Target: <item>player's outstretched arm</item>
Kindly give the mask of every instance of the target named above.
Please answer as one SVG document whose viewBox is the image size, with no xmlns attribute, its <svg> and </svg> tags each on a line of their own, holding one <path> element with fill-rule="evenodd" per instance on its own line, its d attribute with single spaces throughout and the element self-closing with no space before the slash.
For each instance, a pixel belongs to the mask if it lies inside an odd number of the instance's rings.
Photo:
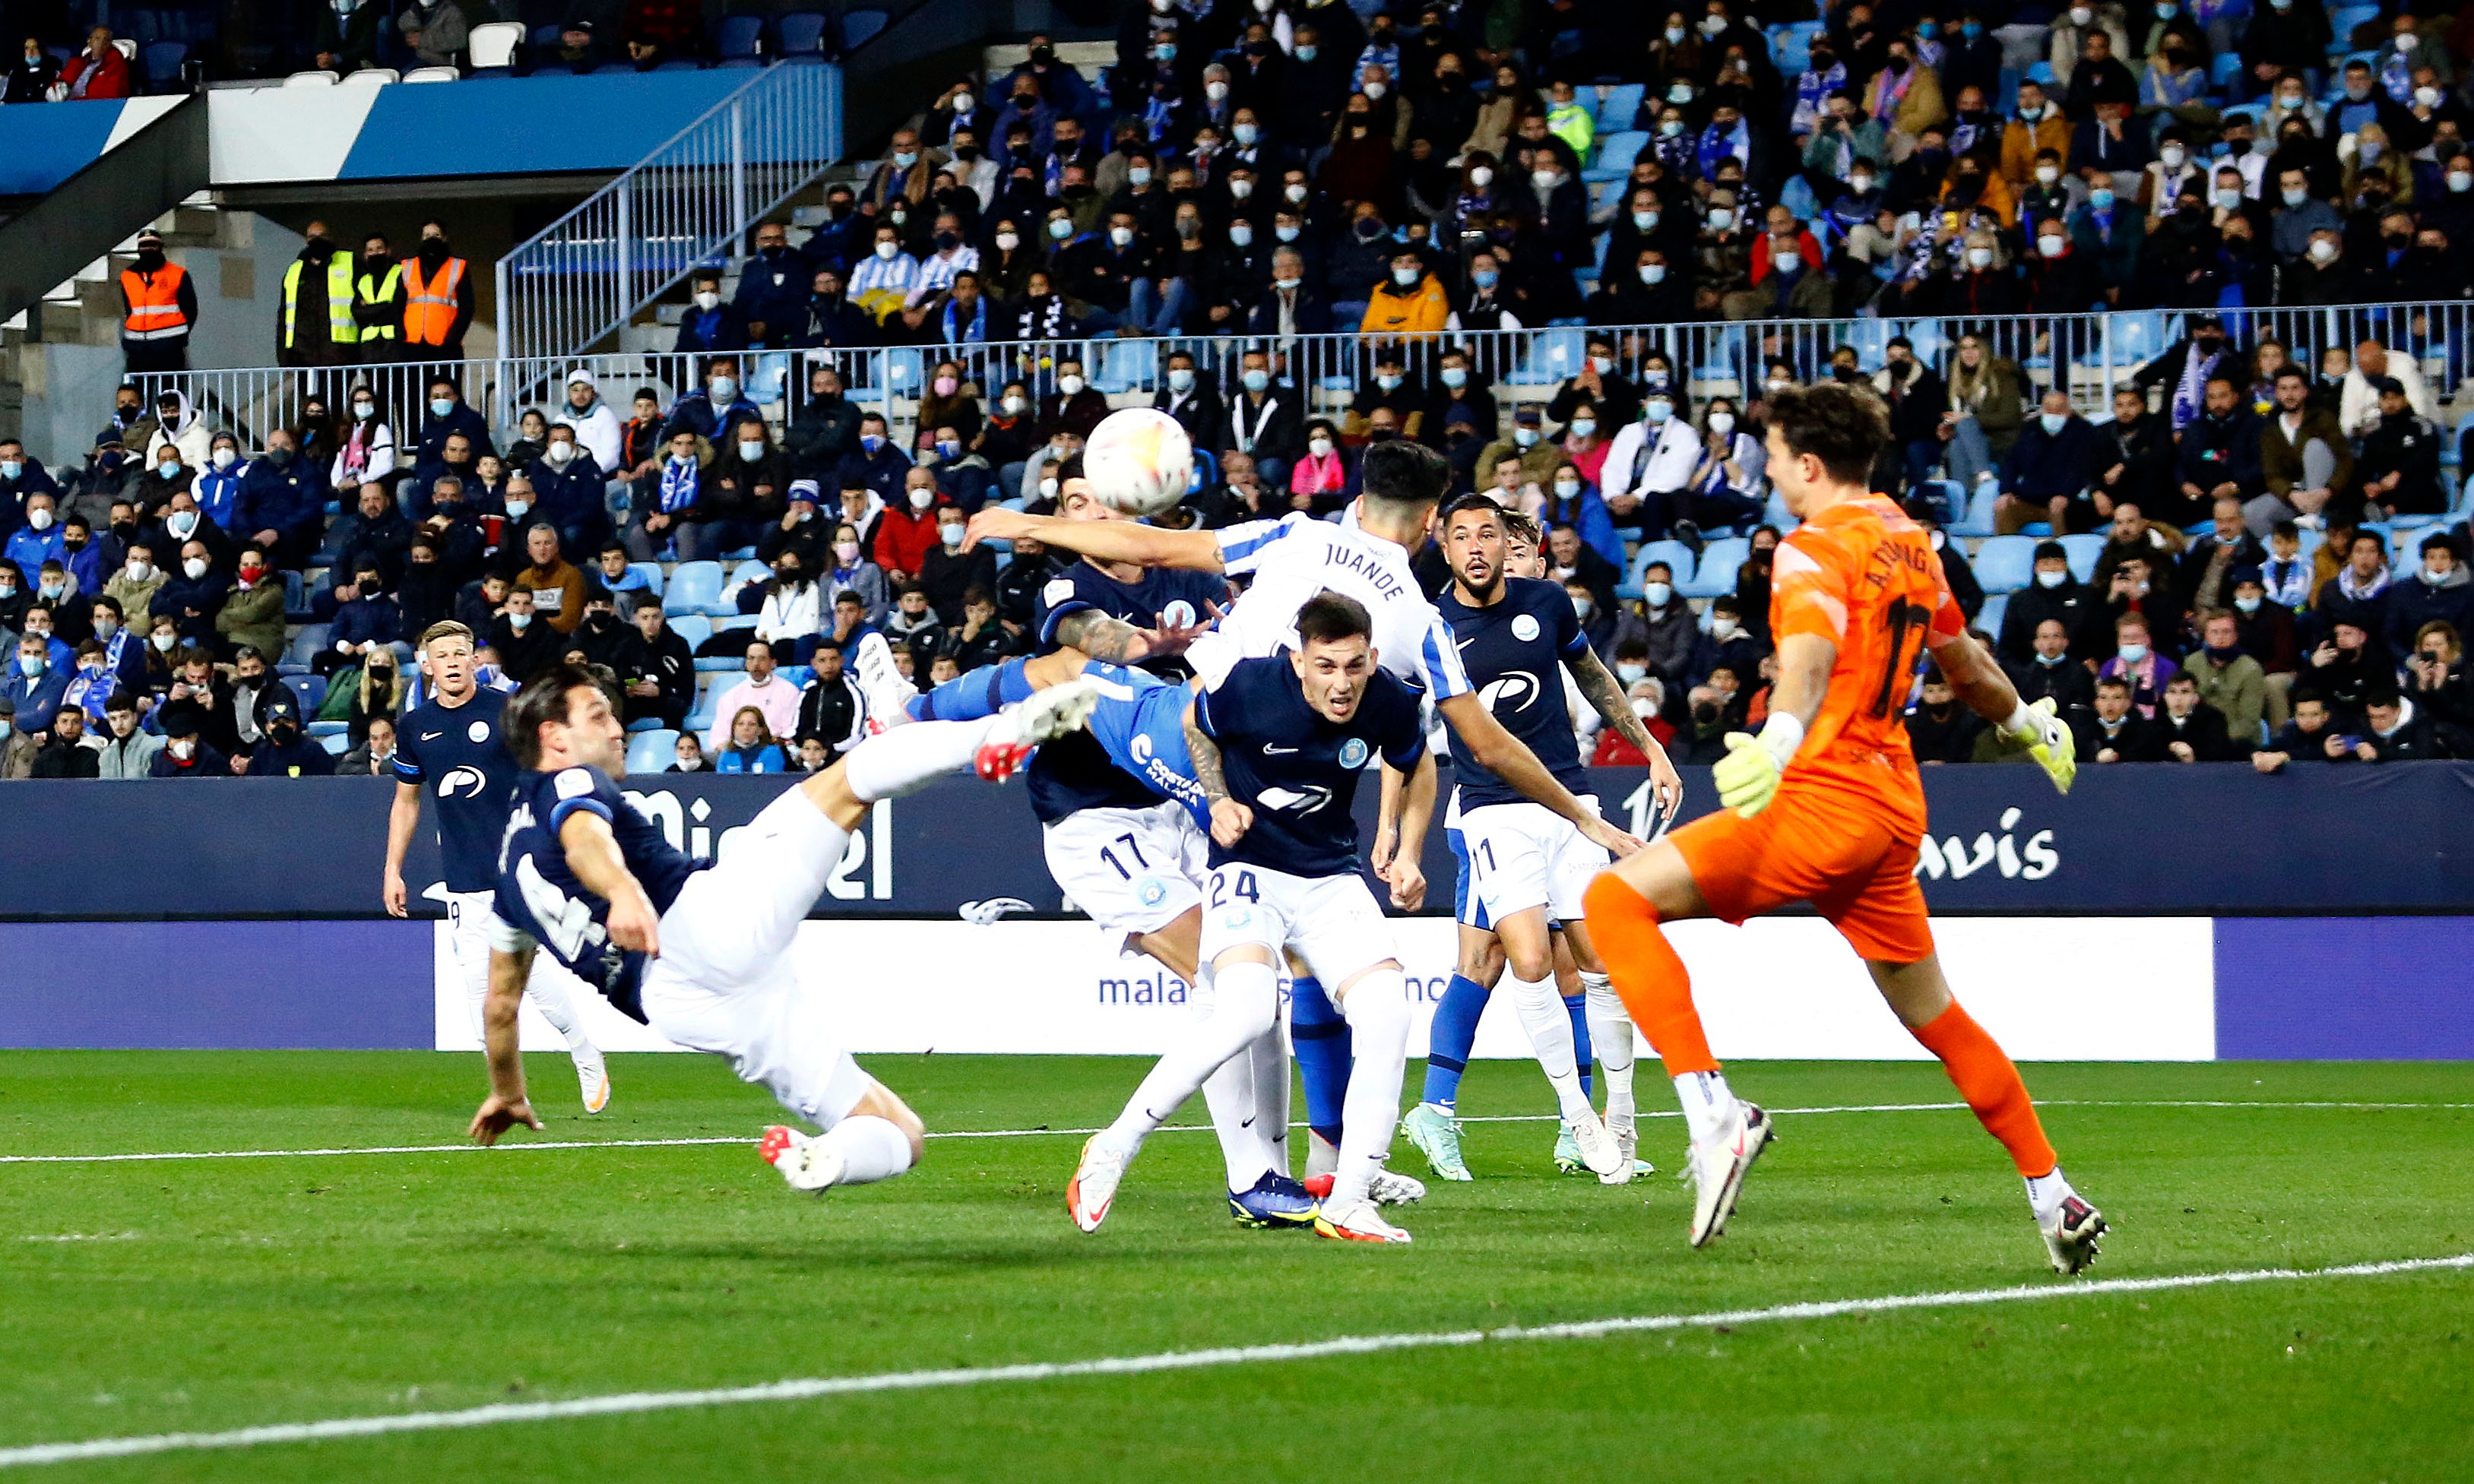
<svg viewBox="0 0 2474 1484">
<path fill-rule="evenodd" d="M 1233 847 L 1250 828 L 1252 819 L 1250 807 L 1231 798 L 1225 780 L 1221 753 L 1215 741 L 1203 731 L 1197 719 L 1195 706 L 1190 704 L 1184 714 L 1182 725 L 1196 778 L 1209 805 L 1212 838 L 1224 848 Z"/>
<path fill-rule="evenodd" d="M 570 814 L 560 827 L 560 840 L 569 867 L 582 885 L 610 903 L 604 922 L 612 940 L 621 948 L 659 957 L 659 916 L 640 883 L 629 871 L 609 822 L 588 811 L 578 810 Z"/>
<path fill-rule="evenodd" d="M 478 1143 L 490 1146 L 509 1128 L 520 1123 L 539 1131 L 544 1126 L 528 1103 L 520 1050 L 519 1011 L 532 965 L 534 949 L 528 946 L 514 952 L 493 946 L 490 956 L 489 988 L 483 1010 L 485 1047 L 492 1090 L 473 1118 L 468 1135 Z"/>
<path fill-rule="evenodd" d="M 1387 793 L 1397 793 L 1399 803 L 1397 826 L 1391 839 L 1391 853 L 1373 862 L 1376 875 L 1390 886 L 1393 904 L 1404 911 L 1417 911 L 1423 903 L 1427 883 L 1422 872 L 1422 852 L 1438 794 L 1438 772 L 1432 749 L 1422 754 L 1402 786 L 1395 789 L 1391 782 L 1396 772 L 1388 762 L 1383 765 Z"/>
<path fill-rule="evenodd" d="M 966 532 L 965 551 L 982 539 L 1033 538 L 1046 545 L 1104 561 L 1128 562 L 1147 566 L 1184 568 L 1217 573 L 1224 571 L 1218 538 L 1206 531 L 1174 531 L 1126 520 L 1068 520 L 1053 516 L 1033 516 L 991 506 L 974 515 Z"/>
<path fill-rule="evenodd" d="M 1569 793 L 1525 744 L 1506 730 L 1474 692 L 1465 692 L 1437 704 L 1458 738 L 1468 747 L 1475 761 L 1529 799 L 1541 803 L 1579 826 L 1584 835 L 1621 858 L 1641 850 L 1642 841 L 1613 826 Z"/>
<path fill-rule="evenodd" d="M 2025 706 L 2013 682 L 1984 648 L 1963 634 L 1933 645 L 1933 658 L 1960 702 L 1994 726 L 2006 740 L 2024 744 L 2061 793 L 2068 793 L 2075 778 L 2075 739 L 2050 698 Z"/>
<path fill-rule="evenodd" d="M 1683 782 L 1667 754 L 1634 711 L 1619 681 L 1606 668 L 1593 650 L 1584 649 L 1578 657 L 1564 661 L 1584 696 L 1608 726 L 1643 755 L 1647 761 L 1654 796 L 1663 818 L 1672 822 L 1681 804 Z"/>
<path fill-rule="evenodd" d="M 400 871 L 419 823 L 421 789 L 419 785 L 399 781 L 390 809 L 382 883 L 382 900 L 389 914 L 397 918 L 406 917 L 408 909 L 408 893 Z"/>
</svg>

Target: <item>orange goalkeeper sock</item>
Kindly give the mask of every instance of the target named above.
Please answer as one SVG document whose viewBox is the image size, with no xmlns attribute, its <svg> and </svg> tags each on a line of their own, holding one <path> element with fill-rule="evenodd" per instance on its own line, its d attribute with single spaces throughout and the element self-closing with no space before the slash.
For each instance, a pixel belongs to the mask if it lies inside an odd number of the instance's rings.
<svg viewBox="0 0 2474 1484">
<path fill-rule="evenodd" d="M 1663 934 L 1656 909 L 1636 891 L 1611 872 L 1597 876 L 1584 897 L 1589 931 L 1627 1013 L 1660 1055 L 1670 1077 L 1716 1070 L 1719 1065 L 1710 1051 L 1703 1025 L 1692 1002 L 1688 970 Z"/>
<path fill-rule="evenodd" d="M 1949 1076 L 1984 1127 L 2007 1148 L 2021 1175 L 2031 1179 L 2050 1174 L 2056 1167 L 2057 1156 L 2045 1136 L 2031 1099 L 2012 1061 L 1961 1006 L 1954 1002 L 1926 1026 L 1910 1028 L 1911 1034 L 1941 1060 Z"/>
</svg>

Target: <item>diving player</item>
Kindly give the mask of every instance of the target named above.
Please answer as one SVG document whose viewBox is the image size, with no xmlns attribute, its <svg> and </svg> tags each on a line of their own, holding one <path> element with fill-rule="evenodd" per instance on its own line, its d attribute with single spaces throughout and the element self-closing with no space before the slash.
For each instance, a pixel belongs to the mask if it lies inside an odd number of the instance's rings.
<svg viewBox="0 0 2474 1484">
<path fill-rule="evenodd" d="M 407 916 L 409 894 L 400 871 L 419 822 L 424 783 L 433 788 L 452 954 L 465 983 L 477 1034 L 483 1031 L 483 1007 L 489 991 L 488 904 L 497 876 L 497 856 L 513 802 L 519 770 L 501 730 L 506 693 L 479 682 L 473 633 L 460 622 L 435 623 L 421 635 L 418 660 L 433 695 L 397 719 L 398 745 L 393 763 L 399 786 L 390 811 L 381 898 L 392 917 Z M 559 975 L 546 971 L 531 981 L 525 992 L 541 1014 L 567 1041 L 588 1113 L 605 1109 L 612 1089 L 605 1065 Z"/>
<path fill-rule="evenodd" d="M 1184 727 L 1194 778 L 1210 809 L 1212 850 L 1201 951 L 1217 984 L 1214 1014 L 1154 1066 L 1114 1124 L 1086 1143 L 1067 1196 L 1078 1227 L 1096 1232 L 1142 1141 L 1216 1070 L 1279 1024 L 1278 969 L 1284 954 L 1294 951 L 1322 983 L 1352 1031 L 1357 1059 L 1347 1086 L 1337 1171 L 1314 1223 L 1319 1235 L 1404 1244 L 1410 1235 L 1382 1217 L 1370 1193 L 1396 1121 L 1410 1019 L 1401 968 L 1388 924 L 1357 867 L 1353 793 L 1370 756 L 1408 778 L 1394 857 L 1377 866 L 1397 905 L 1414 910 L 1425 891 L 1418 865 L 1436 785 L 1415 691 L 1376 665 L 1374 621 L 1362 603 L 1331 591 L 1308 599 L 1292 620 L 1298 647 L 1281 657 L 1237 660 L 1215 688 L 1196 691 Z"/>
<path fill-rule="evenodd" d="M 1632 1082 L 1632 1026 L 1591 950 L 1582 917 L 1582 895 L 1610 856 L 1564 820 L 1516 794 L 1467 754 L 1455 737 L 1456 785 L 1451 815 L 1468 888 L 1458 905 L 1465 970 L 1489 934 L 1501 943 L 1515 1008 L 1558 1099 L 1564 1133 L 1582 1163 L 1612 1185 L 1631 1180 L 1637 1137 Z M 1441 547 L 1455 581 L 1437 602 L 1482 703 L 1571 789 L 1595 806 L 1564 700 L 1564 671 L 1601 716 L 1643 752 L 1661 808 L 1671 812 L 1681 794 L 1680 778 L 1590 647 L 1561 585 L 1507 574 L 1515 555 L 1510 514 L 1482 494 L 1457 500 L 1444 516 Z M 1456 975 L 1437 1012 L 1428 1063 L 1426 1095 L 1403 1121 L 1403 1132 L 1446 1181 L 1471 1179 L 1461 1154 L 1453 1101 L 1487 993 L 1465 972 Z M 1603 1124 L 1589 1105 L 1572 1017 L 1556 988 L 1551 925 L 1560 924 L 1584 986 L 1589 1037 L 1602 1048 L 1608 1086 Z"/>
<path fill-rule="evenodd" d="M 964 764 L 991 735 L 1037 743 L 1082 724 L 1094 698 L 1089 685 L 1059 686 L 998 716 L 968 723 L 923 723 L 866 740 L 838 762 L 784 792 L 713 861 L 686 857 L 624 798 L 610 774 L 623 766 L 624 737 L 609 671 L 562 661 L 530 681 L 507 706 L 508 746 L 524 771 L 501 850 L 493 906 L 487 1035 L 492 1091 L 472 1119 L 471 1137 L 486 1145 L 517 1122 L 540 1128 L 525 1096 L 515 1013 L 536 948 L 544 948 L 625 1013 L 682 1045 L 728 1057 L 740 1079 L 766 1087 L 785 1107 L 825 1130 L 815 1137 L 780 1125 L 766 1130 L 758 1149 L 794 1189 L 813 1191 L 891 1178 L 910 1168 L 922 1152 L 922 1124 L 899 1098 L 860 1069 L 835 1035 L 823 998 L 801 985 L 789 958 L 795 936 L 873 801 L 899 796 Z"/>
<path fill-rule="evenodd" d="M 1768 719 L 1758 736 L 1732 733 L 1712 776 L 1725 810 L 1701 818 L 1597 877 L 1587 892 L 1587 921 L 1623 1001 L 1673 1076 L 1690 1132 L 1689 1171 L 1698 1187 L 1688 1239 L 1697 1248 L 1723 1233 L 1745 1176 L 1773 1134 L 1767 1113 L 1734 1095 L 1708 1046 L 1685 965 L 1661 930 L 1667 922 L 1712 916 L 1735 923 L 1795 901 L 1810 901 L 1866 963 L 1877 988 L 1912 1035 L 1938 1057 L 1973 1112 L 2014 1159 L 2053 1268 L 2074 1274 L 2095 1260 L 2106 1220 L 2071 1187 L 2015 1065 L 1953 997 L 1937 956 L 1915 870 L 1927 805 L 1901 714 L 1919 660 L 1928 650 L 1963 702 L 2031 754 L 2064 792 L 2076 772 L 2072 735 L 2046 702 L 2026 706 L 1998 663 L 1973 640 L 1926 532 L 1869 488 L 1871 469 L 1891 436 L 1887 411 L 1870 389 L 1827 382 L 1769 398 L 1767 474 L 1802 523 L 1777 549 L 1771 604 L 1778 662 Z"/>
</svg>

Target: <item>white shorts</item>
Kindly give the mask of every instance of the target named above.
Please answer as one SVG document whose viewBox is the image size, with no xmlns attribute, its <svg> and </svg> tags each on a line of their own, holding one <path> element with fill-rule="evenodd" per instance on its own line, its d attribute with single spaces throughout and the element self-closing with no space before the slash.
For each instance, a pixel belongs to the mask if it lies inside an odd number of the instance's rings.
<svg viewBox="0 0 2474 1484">
<path fill-rule="evenodd" d="M 1087 809 L 1042 826 L 1043 850 L 1049 873 L 1072 903 L 1104 929 L 1133 938 L 1159 931 L 1203 901 L 1201 884 L 1207 877 L 1208 842 L 1184 806 L 1172 802 L 1142 809 L 1111 807 Z"/>
<path fill-rule="evenodd" d="M 1200 961 L 1207 967 L 1229 948 L 1255 944 L 1272 950 L 1275 969 L 1284 950 L 1295 954 L 1326 989 L 1337 989 L 1375 964 L 1399 958 L 1395 936 L 1366 880 L 1355 873 L 1324 877 L 1305 877 L 1232 862 L 1215 869 L 1210 874 L 1201 940 Z"/>
<path fill-rule="evenodd" d="M 740 831 L 714 866 L 692 875 L 660 922 L 660 955 L 646 966 L 640 993 L 650 1026 L 680 1045 L 726 1057 L 742 1080 L 767 1088 L 784 1106 L 827 1129 L 841 1120 L 873 1085 L 840 1042 L 820 996 L 802 989 L 790 954 L 800 926 L 842 855 L 828 844 L 829 822 L 794 786 Z"/>
<path fill-rule="evenodd" d="M 489 966 L 492 944 L 491 923 L 496 921 L 493 891 L 446 893 L 450 946 L 458 970 L 465 984 L 476 1032 L 486 1044 L 487 1035 L 484 1015 L 489 984 Z M 553 1005 L 558 1001 L 558 986 L 542 987 L 543 977 L 553 974 L 564 975 L 564 970 L 546 955 L 537 955 L 527 982 L 527 993 L 549 993 Z"/>
<path fill-rule="evenodd" d="M 1526 802 L 1480 806 L 1461 812 L 1455 848 L 1467 871 L 1469 886 L 1459 916 L 1463 922 L 1489 928 L 1514 914 L 1543 905 L 1554 922 L 1578 921 L 1584 914 L 1584 896 L 1592 878 L 1612 862 L 1611 852 L 1584 836 L 1577 826 L 1540 803 Z M 1585 795 L 1581 801 L 1594 811 L 1596 799 Z"/>
</svg>

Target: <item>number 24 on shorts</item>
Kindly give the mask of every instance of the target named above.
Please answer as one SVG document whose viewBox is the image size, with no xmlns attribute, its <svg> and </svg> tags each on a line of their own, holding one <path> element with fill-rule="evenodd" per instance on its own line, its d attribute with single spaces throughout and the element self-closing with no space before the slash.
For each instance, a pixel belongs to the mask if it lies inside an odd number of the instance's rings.
<svg viewBox="0 0 2474 1484">
<path fill-rule="evenodd" d="M 1211 905 L 1216 908 L 1227 905 L 1232 899 L 1252 902 L 1259 901 L 1259 887 L 1254 874 L 1249 871 L 1239 871 L 1232 874 L 1217 873 L 1212 876 L 1212 893 Z"/>
</svg>

